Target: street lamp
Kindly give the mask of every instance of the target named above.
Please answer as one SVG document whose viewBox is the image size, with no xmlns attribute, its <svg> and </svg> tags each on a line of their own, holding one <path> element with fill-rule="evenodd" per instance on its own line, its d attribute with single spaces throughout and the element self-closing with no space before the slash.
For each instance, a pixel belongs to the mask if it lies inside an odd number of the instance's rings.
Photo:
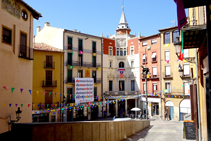
<svg viewBox="0 0 211 141">
<path fill-rule="evenodd" d="M 175 52 L 178 58 L 179 58 L 179 56 L 182 46 L 181 47 L 181 42 L 179 41 L 179 37 L 176 37 L 177 41 L 176 39 L 176 42 L 174 42 L 175 50 Z"/>
<path fill-rule="evenodd" d="M 17 122 L 21 119 L 21 115 L 22 111 L 21 112 L 20 107 L 18 107 L 18 110 L 16 112 L 16 120 L 11 120 L 11 115 L 10 117 L 9 124 L 14 124 L 12 123 Z"/>
<path fill-rule="evenodd" d="M 178 69 L 180 77 L 184 76 L 183 75 L 183 69 L 180 67 L 179 71 Z"/>
</svg>

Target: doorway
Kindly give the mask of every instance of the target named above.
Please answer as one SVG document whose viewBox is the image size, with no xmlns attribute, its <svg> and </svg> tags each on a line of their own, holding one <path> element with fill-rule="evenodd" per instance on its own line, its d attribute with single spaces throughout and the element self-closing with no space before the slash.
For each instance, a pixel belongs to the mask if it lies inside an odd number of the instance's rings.
<svg viewBox="0 0 211 141">
<path fill-rule="evenodd" d="M 171 120 L 175 119 L 174 118 L 174 105 L 171 101 L 167 101 L 165 104 L 165 111 L 167 111 L 167 117 Z"/>
</svg>

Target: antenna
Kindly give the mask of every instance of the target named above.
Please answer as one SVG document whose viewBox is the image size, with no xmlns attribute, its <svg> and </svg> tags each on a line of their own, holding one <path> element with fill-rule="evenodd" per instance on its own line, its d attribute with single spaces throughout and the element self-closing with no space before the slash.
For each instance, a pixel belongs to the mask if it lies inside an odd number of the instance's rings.
<svg viewBox="0 0 211 141">
<path fill-rule="evenodd" d="M 176 27 L 176 21 L 174 20 L 175 21 L 170 21 L 173 22 L 175 25 Z"/>
<path fill-rule="evenodd" d="M 122 9 L 124 12 L 124 0 L 122 0 Z"/>
</svg>

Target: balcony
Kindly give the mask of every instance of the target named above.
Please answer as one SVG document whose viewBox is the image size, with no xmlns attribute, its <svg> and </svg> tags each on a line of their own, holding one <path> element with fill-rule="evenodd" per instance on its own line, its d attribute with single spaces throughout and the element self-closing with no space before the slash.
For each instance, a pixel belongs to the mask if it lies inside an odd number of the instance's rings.
<svg viewBox="0 0 211 141">
<path fill-rule="evenodd" d="M 147 90 L 147 94 L 160 94 L 160 91 L 158 90 Z M 145 91 L 143 90 L 139 92 L 142 94 L 145 94 Z"/>
<path fill-rule="evenodd" d="M 156 58 L 152 58 L 152 63 L 157 63 L 157 58 L 155 57 Z"/>
<path fill-rule="evenodd" d="M 94 83 L 101 83 L 101 78 L 96 78 L 98 79 L 94 78 Z"/>
<path fill-rule="evenodd" d="M 67 49 L 68 50 L 72 50 L 72 44 L 68 44 Z"/>
<path fill-rule="evenodd" d="M 42 87 L 57 87 L 57 80 L 53 81 L 49 80 L 51 81 L 47 80 L 48 81 L 44 80 L 43 81 Z"/>
<path fill-rule="evenodd" d="M 18 57 L 30 60 L 33 60 L 33 48 L 25 46 L 26 45 L 19 45 L 19 56 Z"/>
<path fill-rule="evenodd" d="M 53 69 L 55 68 L 55 62 L 48 62 L 44 61 L 44 68 Z"/>
<path fill-rule="evenodd" d="M 184 79 L 190 79 L 191 78 L 191 74 L 183 74 L 181 78 Z"/>
<path fill-rule="evenodd" d="M 69 83 L 75 83 L 75 78 L 73 77 L 66 77 L 66 81 L 64 82 Z"/>
<path fill-rule="evenodd" d="M 158 75 L 151 75 L 153 74 L 147 75 L 147 79 L 159 79 L 159 77 L 160 77 L 158 73 L 156 74 Z M 141 75 L 141 79 L 145 79 L 145 77 L 142 73 Z"/>
<path fill-rule="evenodd" d="M 145 64 L 145 61 L 147 64 L 147 59 L 142 59 L 142 64 Z"/>
<path fill-rule="evenodd" d="M 96 67 L 99 68 L 97 67 L 101 67 L 101 63 L 97 63 Z"/>
<path fill-rule="evenodd" d="M 73 66 L 84 67 L 101 67 L 101 64 L 99 63 L 95 65 L 94 66 L 92 62 L 84 62 L 82 63 L 78 61 L 74 61 L 73 64 Z"/>
<path fill-rule="evenodd" d="M 114 96 L 123 95 L 137 95 L 140 93 L 137 91 L 107 91 L 106 90 L 105 95 L 116 95 Z"/>
<path fill-rule="evenodd" d="M 66 62 L 66 66 L 72 65 L 73 64 L 71 60 L 67 60 Z"/>
<path fill-rule="evenodd" d="M 184 93 L 183 89 L 175 89 L 167 90 L 168 89 L 164 90 L 164 95 L 172 94 L 175 95 L 184 95 Z"/>
<path fill-rule="evenodd" d="M 165 74 L 167 73 L 163 73 L 163 79 L 173 79 L 173 73 L 172 72 L 168 75 Z"/>
</svg>

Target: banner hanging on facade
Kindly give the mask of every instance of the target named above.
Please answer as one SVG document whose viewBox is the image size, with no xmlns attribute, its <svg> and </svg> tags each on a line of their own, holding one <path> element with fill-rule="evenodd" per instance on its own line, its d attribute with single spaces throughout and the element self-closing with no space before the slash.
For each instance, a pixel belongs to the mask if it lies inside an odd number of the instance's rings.
<svg viewBox="0 0 211 141">
<path fill-rule="evenodd" d="M 94 92 L 94 79 L 92 78 L 75 78 L 75 95 L 76 93 L 75 102 L 76 104 L 80 103 L 89 102 L 93 102 L 94 100 L 94 96 L 93 98 Z"/>
</svg>

